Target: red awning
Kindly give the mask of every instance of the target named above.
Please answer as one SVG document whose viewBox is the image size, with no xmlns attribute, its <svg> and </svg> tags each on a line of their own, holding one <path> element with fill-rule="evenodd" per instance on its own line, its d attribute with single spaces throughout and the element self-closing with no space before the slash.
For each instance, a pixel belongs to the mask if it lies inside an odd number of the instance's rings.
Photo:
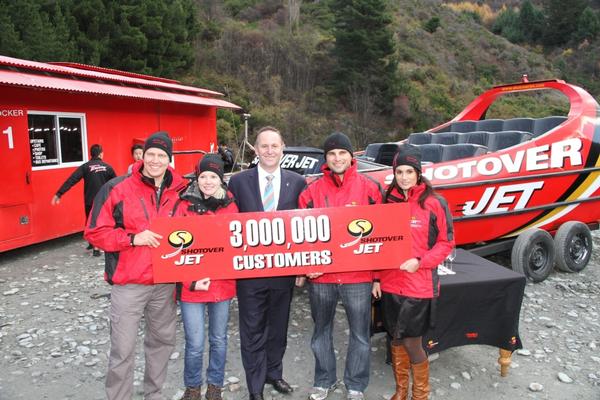
<svg viewBox="0 0 600 400">
<path fill-rule="evenodd" d="M 29 73 L 10 70 L 0 70 L 0 85 L 4 85 L 39 88 L 53 90 L 94 94 L 154 100 L 210 106 L 222 108 L 240 109 L 240 107 L 232 103 L 219 99 L 206 97 L 190 94 L 178 93 L 127 86 L 73 79 L 73 77 L 67 78 Z"/>
</svg>

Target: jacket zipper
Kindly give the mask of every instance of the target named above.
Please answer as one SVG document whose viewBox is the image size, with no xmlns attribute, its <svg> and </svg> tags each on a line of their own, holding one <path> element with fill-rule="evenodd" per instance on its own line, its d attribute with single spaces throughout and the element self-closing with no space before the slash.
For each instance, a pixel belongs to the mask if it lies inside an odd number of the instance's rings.
<svg viewBox="0 0 600 400">
<path fill-rule="evenodd" d="M 150 221 L 150 217 L 146 206 L 143 198 L 140 198 L 140 199 L 145 216 L 148 222 Z"/>
</svg>

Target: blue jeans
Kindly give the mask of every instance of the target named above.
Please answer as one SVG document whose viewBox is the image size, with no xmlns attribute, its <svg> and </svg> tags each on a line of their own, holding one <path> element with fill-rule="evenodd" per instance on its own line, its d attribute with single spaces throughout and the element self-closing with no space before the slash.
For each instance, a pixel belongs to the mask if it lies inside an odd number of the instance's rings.
<svg viewBox="0 0 600 400">
<path fill-rule="evenodd" d="M 230 300 L 220 302 L 208 303 L 180 302 L 181 311 L 185 334 L 184 382 L 186 387 L 199 387 L 203 385 L 202 376 L 203 359 L 205 336 L 205 313 L 208 308 L 208 318 L 209 361 L 206 376 L 206 382 L 219 387 L 223 386 L 227 347 L 227 328 Z"/>
<path fill-rule="evenodd" d="M 344 383 L 348 389 L 364 392 L 369 382 L 370 360 L 370 327 L 371 293 L 372 283 L 345 284 L 313 283 L 309 284 L 309 294 L 312 316 L 314 323 L 314 330 L 311 342 L 311 346 L 315 359 L 315 367 L 314 386 L 329 388 L 337 381 L 336 370 L 336 362 L 332 337 L 336 307 L 340 298 L 345 309 L 350 331 L 350 338 L 347 350 L 344 377 Z"/>
</svg>

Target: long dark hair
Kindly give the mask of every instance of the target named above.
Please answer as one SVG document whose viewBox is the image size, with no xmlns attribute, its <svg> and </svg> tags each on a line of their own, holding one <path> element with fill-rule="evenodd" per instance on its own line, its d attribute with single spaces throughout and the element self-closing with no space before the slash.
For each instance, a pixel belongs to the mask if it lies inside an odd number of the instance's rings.
<svg viewBox="0 0 600 400">
<path fill-rule="evenodd" d="M 429 180 L 423 176 L 420 171 L 417 171 L 418 175 L 417 181 L 417 185 L 422 183 L 425 185 L 425 189 L 419 197 L 418 202 L 421 208 L 425 210 L 425 202 L 428 197 L 436 194 Z M 387 189 L 384 195 L 383 202 L 386 203 L 392 191 L 395 189 L 400 193 L 403 193 L 401 188 L 398 186 L 394 169 L 393 179 Z"/>
</svg>

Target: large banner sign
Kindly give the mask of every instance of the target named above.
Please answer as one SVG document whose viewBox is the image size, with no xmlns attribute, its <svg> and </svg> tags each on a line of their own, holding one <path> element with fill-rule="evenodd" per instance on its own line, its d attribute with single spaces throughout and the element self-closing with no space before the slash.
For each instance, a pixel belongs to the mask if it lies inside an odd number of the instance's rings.
<svg viewBox="0 0 600 400">
<path fill-rule="evenodd" d="M 410 257 L 411 245 L 409 222 L 410 212 L 408 204 L 397 203 L 380 205 L 332 208 L 197 216 L 193 217 L 159 218 L 152 223 L 151 230 L 163 236 L 160 246 L 153 250 L 154 282 L 192 281 L 208 277 L 212 279 L 236 279 L 293 275 L 302 275 L 315 272 L 325 273 L 398 268 L 400 263 Z"/>
</svg>

